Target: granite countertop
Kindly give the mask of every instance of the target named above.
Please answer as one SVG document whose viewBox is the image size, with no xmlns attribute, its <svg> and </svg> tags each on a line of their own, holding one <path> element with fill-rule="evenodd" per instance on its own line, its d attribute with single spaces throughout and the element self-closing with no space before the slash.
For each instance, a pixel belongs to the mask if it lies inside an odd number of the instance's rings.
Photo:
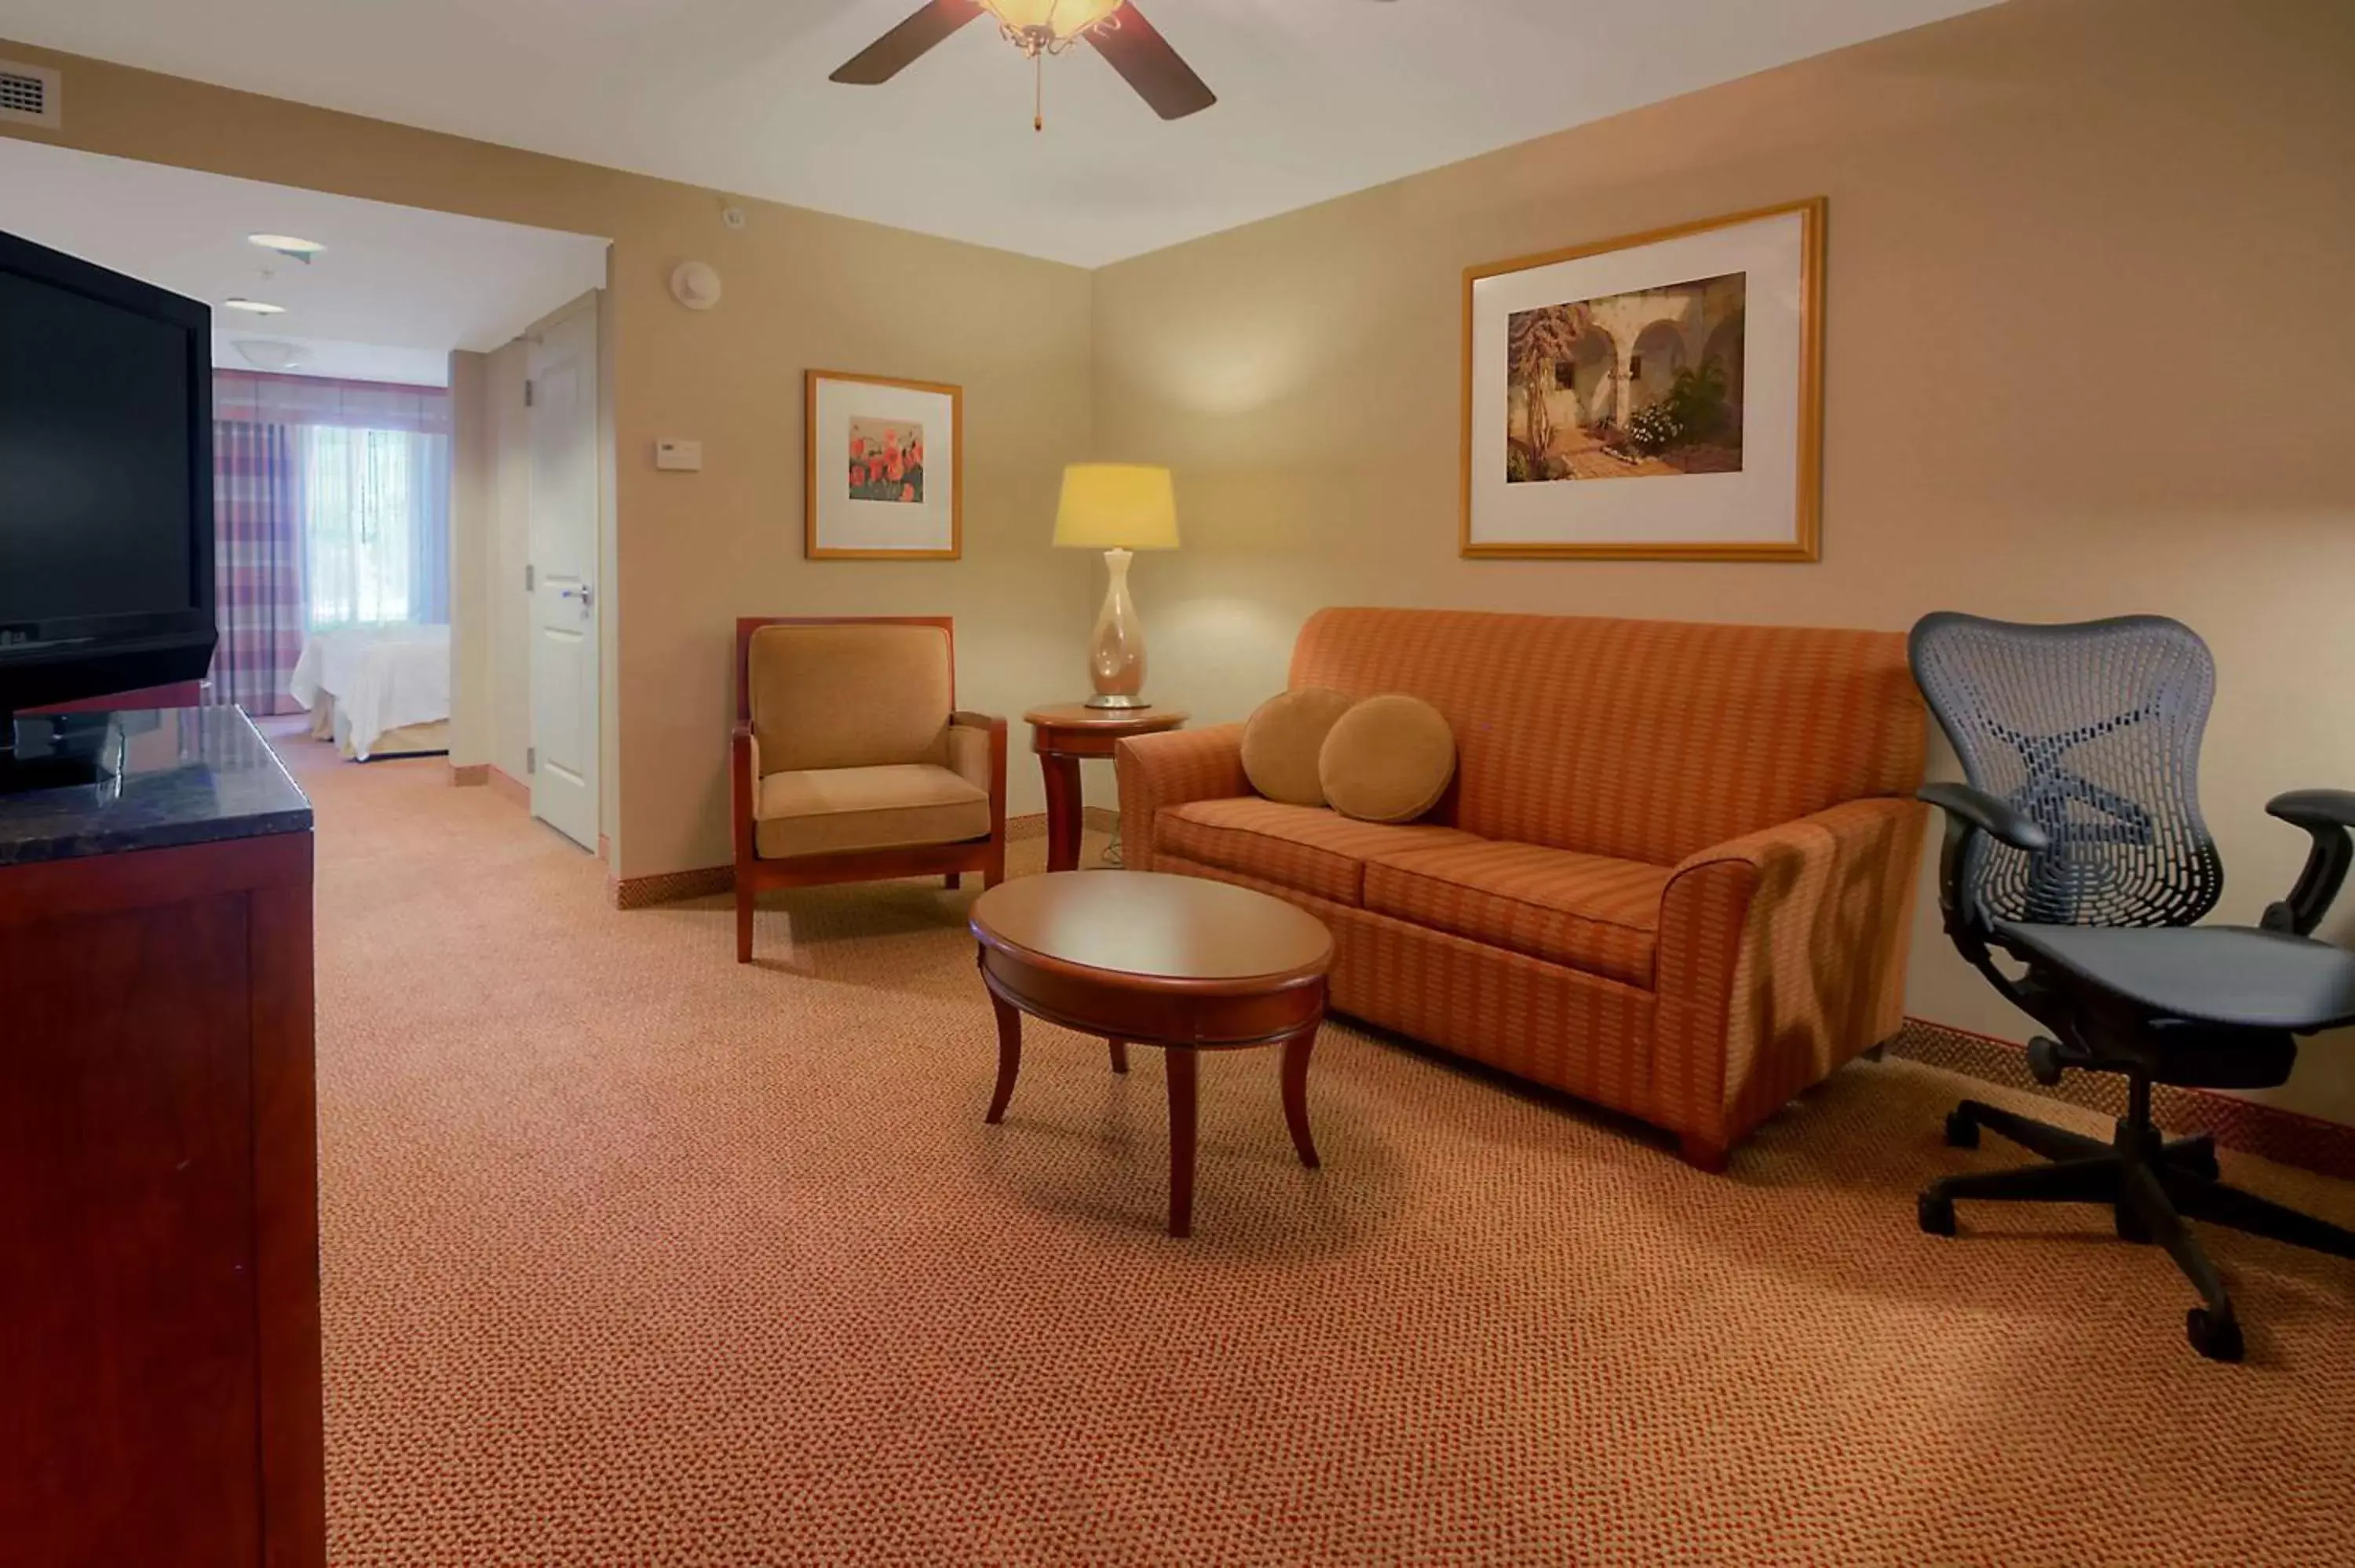
<svg viewBox="0 0 2355 1568">
<path fill-rule="evenodd" d="M 96 745 L 106 765 L 101 781 L 0 794 L 0 866 L 309 831 L 314 823 L 311 804 L 248 717 L 233 706 L 162 710 L 126 710 L 101 715 L 102 731 L 83 730 L 79 742 Z M 19 747 L 29 751 L 47 721 L 28 717 L 19 722 Z"/>
</svg>

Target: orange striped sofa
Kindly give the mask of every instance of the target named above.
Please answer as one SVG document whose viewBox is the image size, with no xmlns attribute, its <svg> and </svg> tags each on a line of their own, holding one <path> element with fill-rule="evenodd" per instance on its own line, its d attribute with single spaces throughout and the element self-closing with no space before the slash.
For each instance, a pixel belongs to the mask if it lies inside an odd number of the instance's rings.
<svg viewBox="0 0 2355 1568">
<path fill-rule="evenodd" d="M 1386 827 L 1255 797 L 1240 764 L 1240 724 L 1125 740 L 1115 758 L 1130 866 L 1239 883 L 1286 899 L 1324 918 L 1337 939 L 1331 1000 L 1338 1010 L 1673 1131 L 1692 1164 L 1721 1170 L 1731 1147 L 1778 1107 L 1897 1029 L 1925 809 L 1910 798 L 1923 776 L 1926 723 L 1900 633 L 1380 609 L 1327 609 L 1308 620 L 1294 649 L 1289 684 L 1418 695 L 1445 715 L 1456 738 L 1459 770 L 1446 798 L 1421 822 Z"/>
</svg>

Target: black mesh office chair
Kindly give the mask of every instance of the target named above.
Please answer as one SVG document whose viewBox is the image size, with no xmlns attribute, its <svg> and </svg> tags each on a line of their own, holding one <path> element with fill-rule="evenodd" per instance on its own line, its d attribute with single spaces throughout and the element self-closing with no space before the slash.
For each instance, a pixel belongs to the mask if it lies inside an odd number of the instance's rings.
<svg viewBox="0 0 2355 1568">
<path fill-rule="evenodd" d="M 2108 1204 L 2121 1237 L 2162 1245 L 2204 1299 L 2187 1318 L 2192 1346 L 2218 1361 L 2241 1358 L 2243 1336 L 2223 1282 L 2184 1220 L 2198 1219 L 2343 1257 L 2355 1257 L 2355 1234 L 2223 1184 L 2208 1139 L 2162 1139 L 2149 1119 L 2153 1084 L 2237 1088 L 2279 1086 L 2290 1075 L 2297 1036 L 2355 1020 L 2355 955 L 2311 938 L 2355 859 L 2355 792 L 2309 789 L 2278 796 L 2267 810 L 2311 834 L 2310 856 L 2291 894 L 2265 910 L 2261 927 L 2195 926 L 2221 895 L 2222 867 L 2197 804 L 2196 762 L 2215 683 L 2210 651 L 2187 626 L 2145 615 L 2075 625 L 2020 626 L 1945 612 L 1922 620 L 1911 636 L 1915 679 L 1965 766 L 1967 784 L 1930 784 L 1919 795 L 1946 813 L 1939 892 L 1949 937 L 1999 991 L 2057 1034 L 2030 1044 L 2030 1070 L 2046 1085 L 2073 1068 L 2125 1075 L 2129 1111 L 2107 1143 L 1966 1099 L 1947 1118 L 1947 1142 L 1975 1148 L 1984 1128 L 2043 1157 L 2049 1163 L 1935 1181 L 1918 1198 L 1923 1230 L 1953 1235 L 1955 1199 Z M 1993 959 L 1998 949 L 2025 968 L 2015 977 Z"/>
</svg>

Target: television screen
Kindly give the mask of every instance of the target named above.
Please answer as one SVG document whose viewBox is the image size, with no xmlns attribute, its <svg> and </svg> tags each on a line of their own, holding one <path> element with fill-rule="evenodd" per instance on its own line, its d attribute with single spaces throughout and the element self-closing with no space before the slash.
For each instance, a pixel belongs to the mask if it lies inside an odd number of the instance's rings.
<svg viewBox="0 0 2355 1568">
<path fill-rule="evenodd" d="M 215 643 L 210 311 L 203 303 L 6 233 L 0 233 L 0 764 L 15 747 L 10 714 L 202 679 Z"/>
<path fill-rule="evenodd" d="M 186 327 L 0 269 L 0 624 L 186 611 L 199 603 L 192 571 L 191 400 Z"/>
</svg>

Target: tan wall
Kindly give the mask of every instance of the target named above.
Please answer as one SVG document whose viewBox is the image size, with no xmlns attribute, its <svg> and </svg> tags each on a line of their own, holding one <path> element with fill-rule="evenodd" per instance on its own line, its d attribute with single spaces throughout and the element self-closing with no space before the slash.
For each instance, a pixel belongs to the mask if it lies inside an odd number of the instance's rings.
<svg viewBox="0 0 2355 1568">
<path fill-rule="evenodd" d="M 488 414 L 493 520 L 485 546 L 487 657 L 484 678 L 489 711 L 487 761 L 518 782 L 527 779 L 527 752 L 530 740 L 528 597 L 522 587 L 528 556 L 528 506 L 530 492 L 530 455 L 525 393 L 528 345 L 519 339 L 485 356 L 485 393 Z"/>
<path fill-rule="evenodd" d="M 694 188 L 1 42 L 6 57 L 63 69 L 68 109 L 62 134 L 1 126 L 0 132 L 180 166 L 609 238 L 613 242 L 607 338 L 616 441 L 614 568 L 604 587 L 617 607 L 606 799 L 620 873 L 637 875 L 727 861 L 725 737 L 731 713 L 730 631 L 739 613 L 948 612 L 958 619 L 962 700 L 1003 712 L 1070 694 L 1078 683 L 1086 619 L 1085 556 L 1048 547 L 1059 466 L 1086 453 L 1090 436 L 1089 273 L 1071 268 L 772 204 L 741 201 L 751 220 L 741 233 L 723 227 L 719 196 Z M 805 563 L 802 558 L 801 373 L 813 366 L 960 383 L 966 388 L 965 558 L 958 564 Z M 668 271 L 688 257 L 719 268 L 727 296 L 713 313 L 687 313 L 667 296 Z M 657 436 L 701 440 L 707 463 L 702 474 L 656 474 L 650 455 Z M 1036 768 L 1016 768 L 1013 810 L 1041 808 Z"/>
<path fill-rule="evenodd" d="M 487 763 L 493 744 L 490 552 L 497 520 L 494 414 L 488 403 L 486 355 L 455 351 L 449 357 L 449 389 L 452 438 L 450 535 L 451 704 L 449 764 L 454 768 Z"/>
<path fill-rule="evenodd" d="M 1319 604 L 1365 602 L 1901 628 L 1939 606 L 2039 620 L 2150 609 L 2184 618 L 2213 643 L 2222 683 L 2206 753 L 2203 798 L 2231 869 L 2225 915 L 2247 919 L 2290 885 L 2306 841 L 2261 812 L 2270 793 L 2297 785 L 2355 785 L 2355 418 L 2347 391 L 2355 322 L 2339 304 L 2355 258 L 2355 8 L 2336 0 L 2019 0 L 1108 269 L 1096 274 L 1096 452 L 1176 465 L 1186 548 L 1141 562 L 1135 588 L 1153 641 L 1156 690 L 1212 718 L 1238 716 L 1281 685 L 1293 630 Z M 1820 193 L 1829 198 L 1825 553 L 1817 566 L 1466 562 L 1456 557 L 1460 271 L 1468 265 Z M 2025 1028 L 1950 951 L 1923 901 L 1910 1002 L 1914 1013 L 2014 1038 Z M 2293 1102 L 2355 1121 L 2355 1041 L 2308 1048 Z"/>
</svg>

